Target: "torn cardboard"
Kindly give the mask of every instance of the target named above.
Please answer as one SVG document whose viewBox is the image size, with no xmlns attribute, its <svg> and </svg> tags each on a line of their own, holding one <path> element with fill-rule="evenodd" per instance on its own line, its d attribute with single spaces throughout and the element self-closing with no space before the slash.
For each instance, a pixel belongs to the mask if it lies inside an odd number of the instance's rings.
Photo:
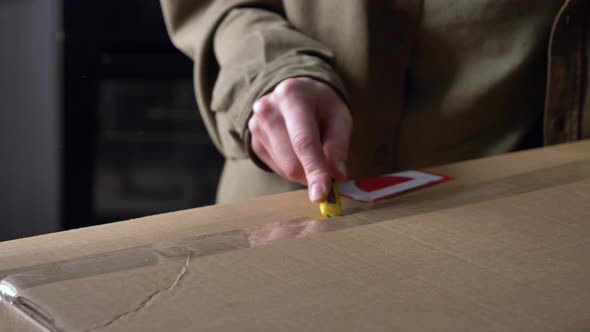
<svg viewBox="0 0 590 332">
<path fill-rule="evenodd" d="M 37 329 L 73 331 L 196 330 L 212 331 L 339 330 L 409 331 L 440 330 L 541 331 L 586 330 L 590 328 L 590 260 L 590 142 L 581 143 L 441 167 L 433 171 L 455 175 L 456 180 L 409 196 L 379 203 L 362 204 L 346 201 L 347 216 L 318 222 L 314 206 L 307 207 L 304 192 L 281 195 L 239 204 L 188 211 L 4 243 L 0 243 L 0 271 L 4 284 L 14 287 L 16 304 L 5 294 L 0 313 L 11 318 L 13 331 L 27 324 Z M 28 314 L 38 321 L 31 324 Z M 68 248 L 80 248 L 74 254 Z"/>
</svg>

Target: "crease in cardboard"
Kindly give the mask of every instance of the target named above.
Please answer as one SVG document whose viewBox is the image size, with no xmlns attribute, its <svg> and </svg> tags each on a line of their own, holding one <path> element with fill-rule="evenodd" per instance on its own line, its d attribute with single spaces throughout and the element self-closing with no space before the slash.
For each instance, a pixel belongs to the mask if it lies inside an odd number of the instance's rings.
<svg viewBox="0 0 590 332">
<path fill-rule="evenodd" d="M 111 325 L 129 316 L 139 312 L 145 308 L 149 307 L 153 303 L 160 297 L 169 292 L 175 289 L 185 278 L 190 272 L 189 265 L 193 255 L 192 253 L 189 253 L 183 265 L 176 278 L 171 285 L 163 289 L 158 290 L 152 293 L 143 301 L 133 309 L 122 313 L 117 315 L 111 319 L 107 321 L 96 327 L 85 330 L 85 332 L 90 332 L 95 331 L 106 328 Z"/>
<path fill-rule="evenodd" d="M 189 267 L 191 259 L 268 245 L 287 240 L 311 237 L 319 234 L 379 223 L 386 220 L 380 216 L 379 209 L 392 207 L 393 202 L 364 205 L 348 210 L 348 215 L 330 219 L 329 221 L 312 219 L 306 217 L 276 222 L 223 232 L 203 235 L 84 257 L 71 260 L 31 267 L 14 271 L 0 271 L 0 275 L 9 275 L 0 281 L 0 300 L 18 307 L 28 315 L 39 321 L 51 331 L 58 331 L 51 316 L 33 303 L 21 297 L 18 291 L 33 287 L 73 279 L 77 279 L 160 264 L 171 259 L 186 257 L 185 262 L 172 284 L 147 296 L 145 300 L 132 309 L 118 315 L 98 326 L 91 328 L 87 331 L 99 330 L 142 310 L 152 304 L 164 294 L 178 287 L 190 273 Z M 556 167 L 501 179 L 487 183 L 459 188 L 454 191 L 462 194 L 457 197 L 433 193 L 431 202 L 428 194 L 414 206 L 401 206 L 401 216 L 390 216 L 387 220 L 406 217 L 408 213 L 419 214 L 476 203 L 508 195 L 514 195 L 590 178 L 590 161 L 579 161 Z M 490 185 L 495 187 L 491 194 L 483 194 Z M 481 194 L 473 196 L 470 192 Z M 436 208 L 427 208 L 431 205 Z"/>
</svg>

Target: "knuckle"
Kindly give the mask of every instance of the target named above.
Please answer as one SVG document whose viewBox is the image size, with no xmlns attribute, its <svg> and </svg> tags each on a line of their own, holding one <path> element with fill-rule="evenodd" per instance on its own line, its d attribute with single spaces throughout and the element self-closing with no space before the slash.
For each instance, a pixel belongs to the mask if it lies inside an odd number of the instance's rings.
<svg viewBox="0 0 590 332">
<path fill-rule="evenodd" d="M 317 179 L 327 177 L 329 177 L 329 173 L 322 161 L 315 158 L 308 158 L 301 160 L 302 169 L 308 180 Z"/>
<path fill-rule="evenodd" d="M 322 173 L 322 168 L 320 164 L 317 160 L 311 158 L 302 162 L 303 169 L 305 169 L 305 173 L 306 173 L 308 177 L 316 175 Z"/>
<path fill-rule="evenodd" d="M 255 108 L 258 104 L 258 106 L 267 105 L 270 103 L 272 95 L 272 93 L 270 93 L 260 97 L 255 101 L 254 106 Z"/>
<path fill-rule="evenodd" d="M 252 134 L 258 134 L 260 129 L 259 122 L 256 117 L 257 116 L 253 116 L 249 119 L 248 124 L 248 128 Z"/>
<path fill-rule="evenodd" d="M 309 83 L 310 79 L 306 78 L 292 78 L 283 81 L 276 87 L 275 91 L 278 97 L 283 98 L 291 98 L 295 96 L 301 92 Z"/>
<path fill-rule="evenodd" d="M 255 121 L 256 129 L 257 133 L 263 132 L 263 131 L 269 134 L 272 133 L 276 133 L 281 127 L 280 125 L 282 120 L 281 116 L 275 112 L 268 112 L 270 113 L 265 113 L 257 115 Z"/>
<path fill-rule="evenodd" d="M 306 176 L 309 183 L 312 183 L 319 180 L 320 181 L 325 180 L 329 181 L 331 177 L 330 176 L 328 172 L 325 169 L 318 167 L 310 169 L 306 172 Z"/>
<path fill-rule="evenodd" d="M 268 113 L 272 110 L 272 105 L 268 98 L 263 97 L 257 101 L 256 102 L 253 107 L 254 113 L 261 116 Z"/>
<path fill-rule="evenodd" d="M 294 86 L 294 85 L 289 82 L 285 82 L 280 85 L 279 85 L 276 90 L 277 97 L 281 100 L 289 99 L 294 98 L 297 93 L 297 89 Z"/>
<path fill-rule="evenodd" d="M 300 155 L 309 153 L 313 148 L 314 146 L 314 141 L 312 137 L 306 134 L 299 134 L 294 136 L 292 143 L 293 148 L 296 154 Z"/>
</svg>

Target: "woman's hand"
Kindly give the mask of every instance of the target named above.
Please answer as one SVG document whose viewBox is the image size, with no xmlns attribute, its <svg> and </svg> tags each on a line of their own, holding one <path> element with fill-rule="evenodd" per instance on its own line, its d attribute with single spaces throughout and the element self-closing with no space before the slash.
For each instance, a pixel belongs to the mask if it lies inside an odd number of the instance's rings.
<svg viewBox="0 0 590 332">
<path fill-rule="evenodd" d="M 352 127 L 352 119 L 349 109 L 330 86 L 310 78 L 292 78 L 282 82 L 270 93 L 256 101 L 253 107 L 254 112 L 248 124 L 252 137 L 251 143 L 253 152 L 277 174 L 291 181 L 308 185 L 310 201 L 317 203 L 325 199 L 330 189 L 332 179 L 341 180 L 346 179 L 346 164 Z"/>
</svg>

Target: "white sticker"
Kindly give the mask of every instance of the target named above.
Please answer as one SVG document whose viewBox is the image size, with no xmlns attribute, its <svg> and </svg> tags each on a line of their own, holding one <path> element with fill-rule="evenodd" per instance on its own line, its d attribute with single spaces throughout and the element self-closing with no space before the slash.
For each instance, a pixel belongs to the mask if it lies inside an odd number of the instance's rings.
<svg viewBox="0 0 590 332">
<path fill-rule="evenodd" d="M 388 198 L 419 188 L 447 181 L 451 177 L 415 170 L 401 172 L 388 174 L 376 177 L 346 182 L 338 185 L 338 189 L 341 195 L 351 199 L 368 202 L 373 202 Z"/>
</svg>

